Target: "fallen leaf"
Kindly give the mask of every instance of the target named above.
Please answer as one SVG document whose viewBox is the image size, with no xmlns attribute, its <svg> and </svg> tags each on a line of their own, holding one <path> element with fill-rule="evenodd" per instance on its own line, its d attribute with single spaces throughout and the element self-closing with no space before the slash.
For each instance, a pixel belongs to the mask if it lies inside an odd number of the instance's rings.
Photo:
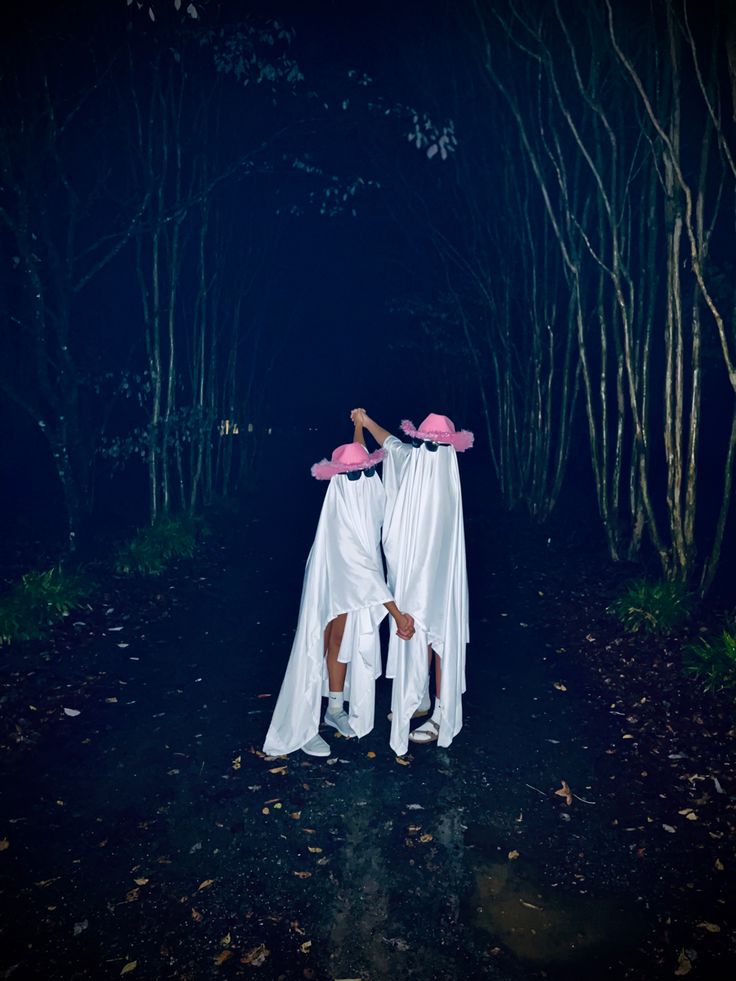
<svg viewBox="0 0 736 981">
<path fill-rule="evenodd" d="M 126 963 L 122 969 L 120 973 L 121 976 L 125 975 L 133 971 L 137 968 L 137 961 L 131 961 Z"/>
<path fill-rule="evenodd" d="M 301 944 L 299 949 L 302 954 L 307 954 L 312 946 L 312 941 L 308 940 Z"/>
<path fill-rule="evenodd" d="M 544 908 L 542 907 L 526 901 L 522 899 L 520 903 L 527 908 L 541 911 Z"/>
<path fill-rule="evenodd" d="M 374 751 L 370 751 L 366 753 L 367 758 L 372 759 L 376 758 L 376 754 Z"/>
<path fill-rule="evenodd" d="M 191 918 L 196 922 L 200 922 L 203 920 L 203 916 L 201 912 L 200 912 L 195 908 L 191 908 Z"/>
<path fill-rule="evenodd" d="M 4 851 L 8 849 L 9 847 L 9 841 L 7 838 L 4 838 L 0 839 L 0 851 Z"/>
<path fill-rule="evenodd" d="M 721 858 L 717 858 L 714 864 L 715 868 L 719 871 L 724 871 L 725 867 L 723 863 L 720 859 Z"/>
<path fill-rule="evenodd" d="M 396 763 L 403 766 L 409 766 L 411 762 L 397 755 L 396 759 Z"/>
<path fill-rule="evenodd" d="M 320 853 L 324 850 L 320 847 L 316 847 L 308 846 L 308 851 L 311 853 Z"/>
<path fill-rule="evenodd" d="M 210 887 L 214 884 L 215 880 L 213 879 L 206 879 L 201 882 L 197 888 L 197 891 L 201 891 Z"/>
<path fill-rule="evenodd" d="M 294 820 L 299 820 L 301 817 L 301 811 L 292 811 L 294 812 L 290 812 L 290 817 Z"/>
<path fill-rule="evenodd" d="M 111 696 L 113 697 L 107 697 L 104 701 L 109 704 L 114 704 L 118 702 L 118 701 L 117 697 Z"/>
<path fill-rule="evenodd" d="M 262 965 L 270 955 L 269 949 L 264 944 L 260 944 L 241 955 L 240 963 L 245 964 L 249 964 L 258 967 Z"/>
<path fill-rule="evenodd" d="M 519 858 L 520 854 L 516 849 L 509 851 L 508 856 L 507 856 L 509 860 L 515 860 Z"/>
<path fill-rule="evenodd" d="M 707 921 L 703 921 L 696 924 L 698 928 L 704 929 L 708 932 L 713 933 L 718 933 L 721 931 L 721 927 L 716 924 Z"/>
<path fill-rule="evenodd" d="M 566 805 L 572 805 L 573 798 L 569 786 L 565 780 L 562 780 L 560 789 L 559 789 L 554 792 L 556 796 L 562 797 L 565 801 Z"/>
<path fill-rule="evenodd" d="M 686 954 L 684 949 L 682 949 L 679 954 L 678 959 L 678 965 L 674 973 L 675 976 L 685 976 L 692 970 L 692 963 Z"/>
<path fill-rule="evenodd" d="M 672 834 L 676 834 L 676 829 L 672 826 L 668 824 L 662 824 L 662 828 L 667 832 Z"/>
<path fill-rule="evenodd" d="M 144 877 L 133 879 L 136 884 L 136 885 L 141 886 L 146 885 L 149 881 L 149 879 Z"/>
<path fill-rule="evenodd" d="M 285 775 L 288 771 L 288 767 L 285 765 L 277 767 L 271 768 L 270 767 L 269 772 L 275 774 L 280 774 Z"/>
<path fill-rule="evenodd" d="M 312 873 L 308 871 L 293 871 L 293 875 L 299 878 L 304 879 L 311 877 Z"/>
<path fill-rule="evenodd" d="M 433 835 L 430 833 L 425 833 L 420 836 L 419 841 L 422 843 L 427 843 L 433 840 Z"/>
<path fill-rule="evenodd" d="M 262 814 L 266 815 L 270 814 L 270 810 L 269 807 L 264 806 L 261 811 Z"/>
<path fill-rule="evenodd" d="M 75 717 L 80 715 L 82 713 L 78 710 L 64 707 L 63 713 L 69 717 Z"/>
<path fill-rule="evenodd" d="M 234 956 L 233 951 L 227 949 L 220 952 L 214 959 L 215 965 L 220 966 L 228 960 Z"/>
<path fill-rule="evenodd" d="M 565 684 L 560 681 L 556 681 L 552 684 L 554 688 L 559 691 L 566 692 L 567 688 Z"/>
<path fill-rule="evenodd" d="M 239 755 L 232 760 L 232 770 L 239 770 L 241 767 L 241 756 Z"/>
<path fill-rule="evenodd" d="M 139 900 L 139 892 L 140 892 L 139 888 L 135 888 L 131 890 L 126 894 L 126 902 L 133 902 Z"/>
<path fill-rule="evenodd" d="M 232 940 L 230 932 L 228 932 L 221 940 L 220 942 L 222 946 L 226 947 L 230 945 Z"/>
</svg>

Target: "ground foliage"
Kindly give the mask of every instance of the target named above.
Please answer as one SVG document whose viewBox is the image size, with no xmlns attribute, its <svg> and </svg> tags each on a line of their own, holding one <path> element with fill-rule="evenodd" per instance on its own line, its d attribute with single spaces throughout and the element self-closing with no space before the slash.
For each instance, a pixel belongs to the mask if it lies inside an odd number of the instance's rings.
<svg viewBox="0 0 736 981">
<path fill-rule="evenodd" d="M 69 615 L 71 611 L 80 607 L 92 589 L 92 582 L 80 571 L 67 571 L 59 566 L 43 571 L 37 570 L 28 572 L 0 598 L 0 647 L 18 641 L 40 640 L 46 637 L 51 629 L 60 619 Z"/>
<path fill-rule="evenodd" d="M 722 692 L 736 698 L 736 637 L 732 631 L 725 629 L 719 634 L 710 638 L 701 638 L 685 646 L 683 653 L 683 665 L 686 674 L 694 678 L 702 684 L 704 690 L 711 693 Z"/>
<path fill-rule="evenodd" d="M 120 547 L 115 558 L 115 572 L 126 575 L 139 574 L 145 576 L 159 576 L 176 558 L 191 558 L 195 552 L 198 540 L 206 531 L 205 524 L 202 518 L 191 514 L 176 515 L 166 514 L 151 525 L 140 529 L 130 542 Z"/>
<path fill-rule="evenodd" d="M 627 630 L 636 633 L 640 632 L 661 637 L 669 635 L 687 621 L 694 609 L 694 599 L 686 584 L 679 581 L 658 580 L 654 581 L 644 578 L 638 578 L 627 583 L 619 596 L 614 600 L 609 609 Z"/>
</svg>

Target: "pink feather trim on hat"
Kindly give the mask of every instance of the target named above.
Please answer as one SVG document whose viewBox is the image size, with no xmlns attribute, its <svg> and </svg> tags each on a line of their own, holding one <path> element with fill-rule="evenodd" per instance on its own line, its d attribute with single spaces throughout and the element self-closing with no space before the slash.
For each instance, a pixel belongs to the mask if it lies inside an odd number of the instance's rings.
<svg viewBox="0 0 736 981">
<path fill-rule="evenodd" d="M 346 473 L 350 471 L 367 469 L 379 463 L 384 457 L 385 452 L 382 448 L 369 453 L 363 444 L 353 442 L 339 446 L 334 450 L 330 462 L 325 458 L 312 466 L 311 473 L 314 478 L 320 480 L 328 480 L 337 474 Z"/>
<path fill-rule="evenodd" d="M 401 429 L 406 435 L 420 439 L 449 444 L 453 446 L 457 452 L 463 452 L 474 445 L 474 434 L 466 430 L 456 431 L 454 424 L 447 416 L 432 413 L 423 420 L 418 430 L 410 420 L 402 420 Z"/>
</svg>

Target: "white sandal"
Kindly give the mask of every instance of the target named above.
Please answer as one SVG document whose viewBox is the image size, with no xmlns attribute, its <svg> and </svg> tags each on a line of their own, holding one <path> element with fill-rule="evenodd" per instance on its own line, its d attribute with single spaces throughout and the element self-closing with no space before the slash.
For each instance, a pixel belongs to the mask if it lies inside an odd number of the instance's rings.
<svg viewBox="0 0 736 981">
<path fill-rule="evenodd" d="M 420 706 L 413 714 L 411 718 L 413 719 L 420 718 L 427 716 L 430 712 L 431 706 L 424 708 Z M 389 712 L 387 716 L 389 722 L 393 720 L 393 712 Z"/>
<path fill-rule="evenodd" d="M 411 742 L 422 744 L 436 742 L 438 739 L 440 729 L 440 725 L 432 719 L 428 719 L 427 721 L 417 728 L 410 732 L 408 737 Z"/>
</svg>

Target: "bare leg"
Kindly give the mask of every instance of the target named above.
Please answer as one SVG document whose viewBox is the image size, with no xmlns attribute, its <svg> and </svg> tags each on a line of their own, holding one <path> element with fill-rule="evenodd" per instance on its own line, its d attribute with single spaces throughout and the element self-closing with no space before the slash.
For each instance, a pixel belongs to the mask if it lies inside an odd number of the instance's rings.
<svg viewBox="0 0 736 981">
<path fill-rule="evenodd" d="M 436 698 L 440 698 L 441 692 L 441 658 L 436 652 L 434 655 L 435 677 L 435 692 Z"/>
<path fill-rule="evenodd" d="M 347 614 L 343 613 L 339 615 L 328 624 L 325 633 L 325 644 L 329 685 L 330 692 L 342 692 L 344 687 L 347 665 L 337 660 L 345 629 Z"/>
<path fill-rule="evenodd" d="M 432 660 L 434 655 L 435 679 L 435 705 L 431 718 L 413 730 L 409 737 L 410 741 L 418 743 L 425 743 L 436 742 L 439 737 L 441 704 L 440 696 L 441 690 L 441 658 L 433 650 L 430 644 L 428 648 L 428 669 L 431 674 Z"/>
<path fill-rule="evenodd" d="M 339 615 L 328 624 L 325 633 L 326 656 L 329 685 L 329 703 L 324 718 L 325 724 L 332 726 L 346 738 L 353 738 L 356 734 L 349 723 L 347 714 L 344 708 L 343 694 L 347 669 L 347 664 L 340 662 L 338 657 L 346 626 L 347 614 L 343 613 Z"/>
</svg>

